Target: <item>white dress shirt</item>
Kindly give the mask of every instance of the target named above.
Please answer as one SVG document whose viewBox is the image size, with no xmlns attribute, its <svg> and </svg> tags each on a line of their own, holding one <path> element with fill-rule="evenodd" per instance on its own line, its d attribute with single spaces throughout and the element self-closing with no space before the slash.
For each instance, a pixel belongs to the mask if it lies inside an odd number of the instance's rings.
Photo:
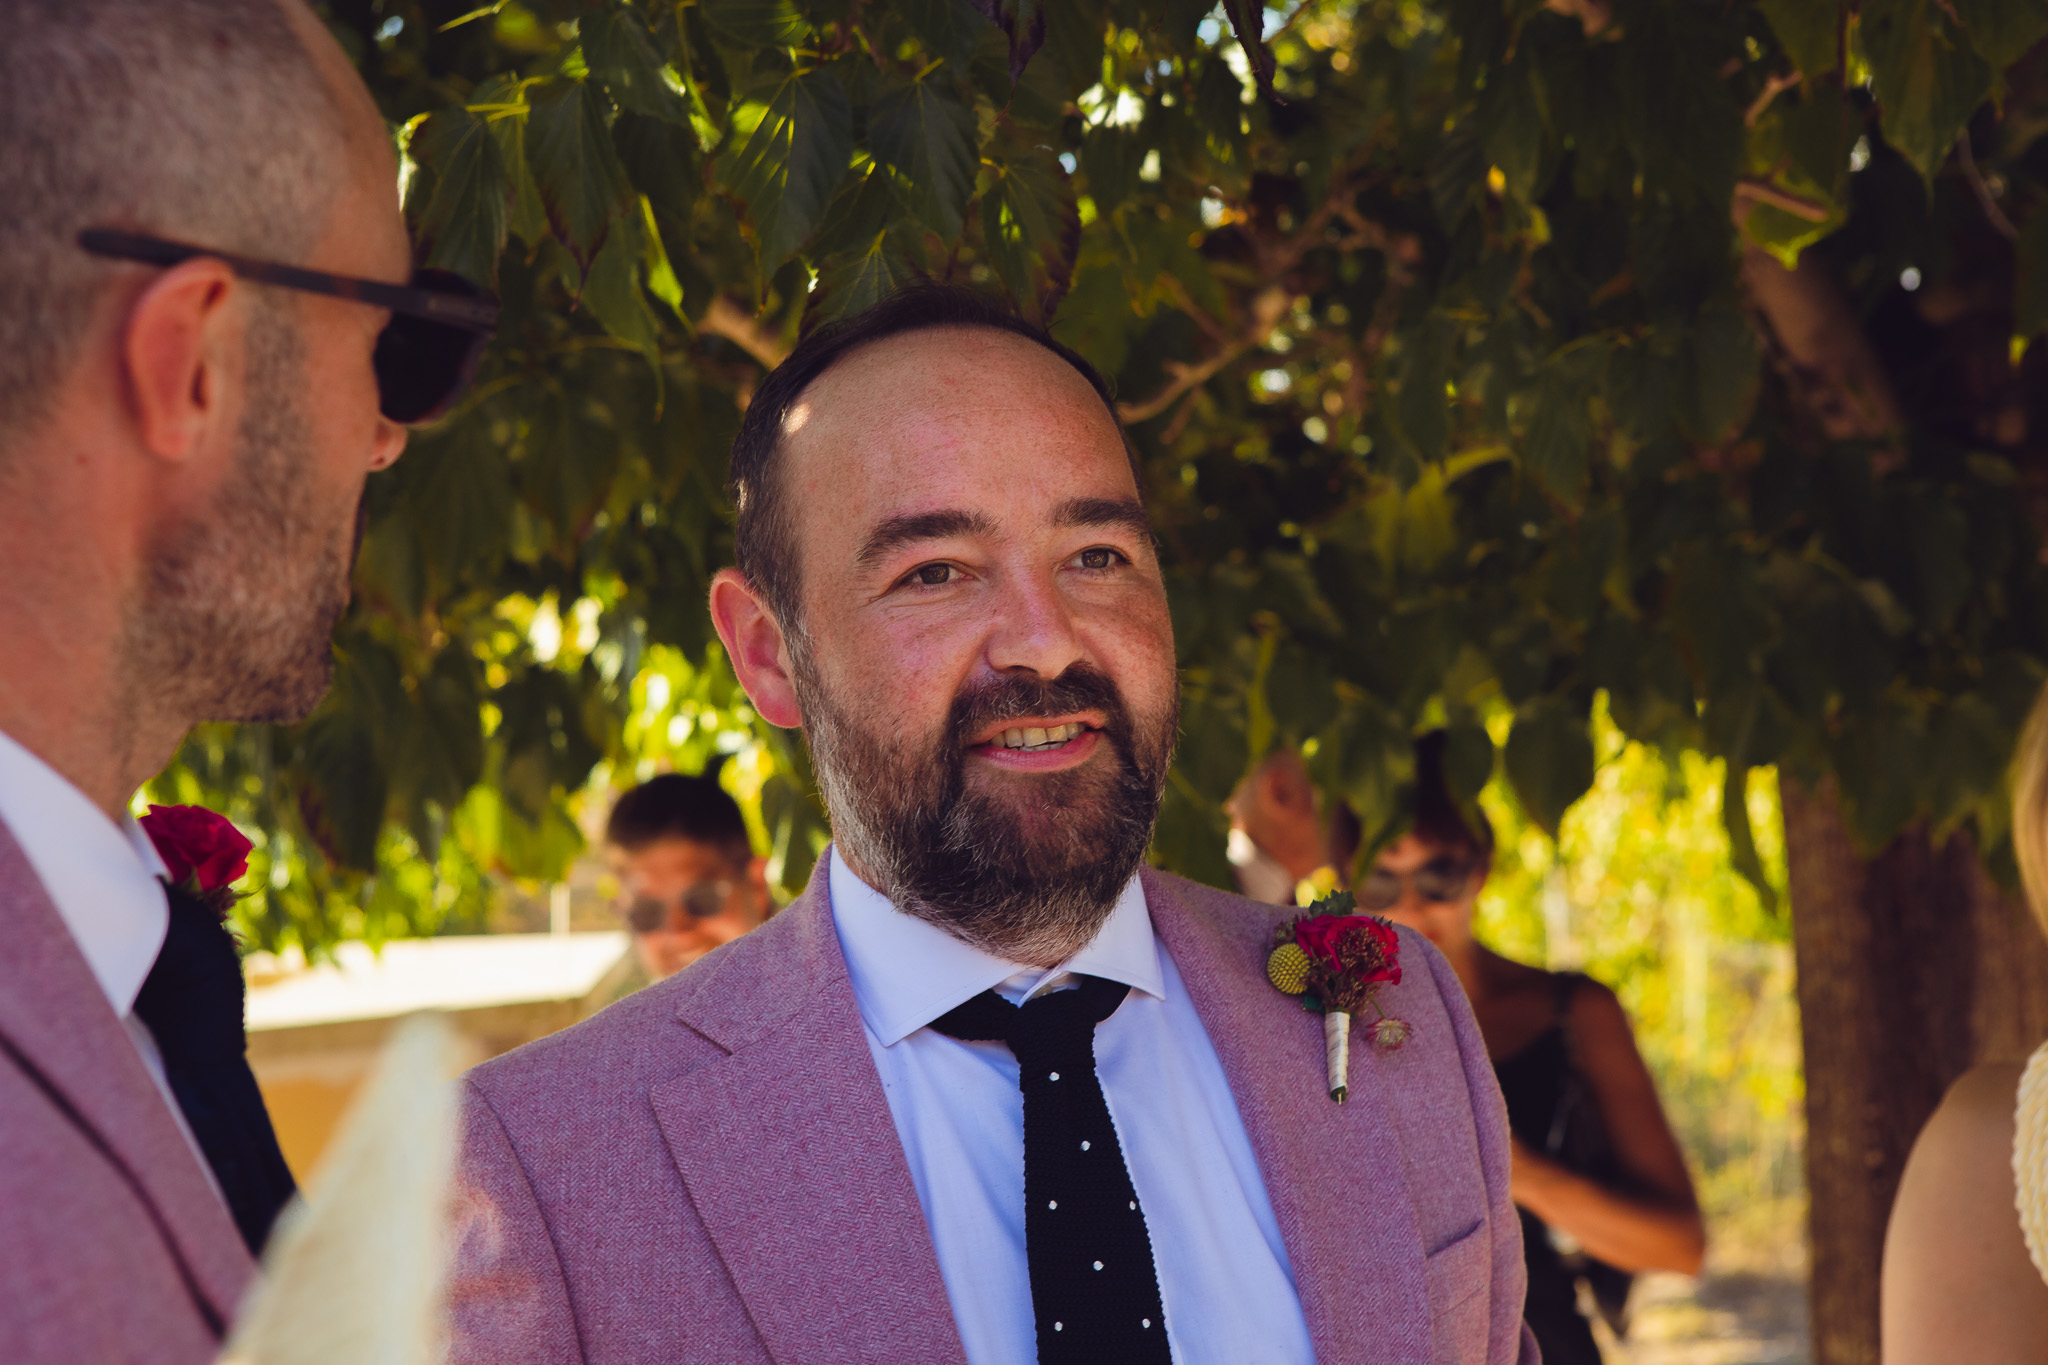
<svg viewBox="0 0 2048 1365">
<path fill-rule="evenodd" d="M 166 893 L 158 878 L 166 869 L 146 834 L 126 815 L 117 824 L 73 784 L 13 738 L 0 731 L 0 819 L 19 846 L 76 943 L 113 1012 L 129 1036 L 176 1123 L 197 1155 L 200 1150 L 170 1089 L 155 1040 L 132 1006 L 164 942 L 170 920 Z M 202 1155 L 200 1165 L 211 1183 L 214 1175 Z"/>
<path fill-rule="evenodd" d="M 1142 887 L 1134 876 L 1096 939 L 1052 971 L 1006 962 L 900 911 L 846 868 L 833 849 L 828 873 L 834 918 L 868 1041 L 911 1172 L 969 1365 L 1031 1365 L 1036 1359 L 1035 1324 L 1026 1256 L 1023 1198 L 1023 1113 L 1017 1063 L 1004 1043 L 958 1041 L 927 1026 L 946 1012 L 991 987 L 1014 1003 L 1071 984 L 1072 972 L 1104 977 L 1134 988 L 1094 1035 L 1098 1075 L 1147 1224 L 1173 1359 L 1179 1365 L 1299 1365 L 1315 1358 L 1291 1270 L 1253 1151 L 1218 1059 L 1175 967 L 1155 938 Z"/>
</svg>

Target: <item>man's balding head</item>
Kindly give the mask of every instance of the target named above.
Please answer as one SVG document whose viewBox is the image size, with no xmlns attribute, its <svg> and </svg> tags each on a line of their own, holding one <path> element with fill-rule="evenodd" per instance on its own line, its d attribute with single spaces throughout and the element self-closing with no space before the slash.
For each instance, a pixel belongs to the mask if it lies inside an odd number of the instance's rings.
<svg viewBox="0 0 2048 1365">
<path fill-rule="evenodd" d="M 88 226 L 123 227 L 266 259 L 301 261 L 326 229 L 339 194 L 392 157 L 380 120 L 342 54 L 301 0 L 13 0 L 0 44 L 0 245 L 0 461 L 44 417 L 86 334 L 96 304 L 116 268 L 81 251 L 76 234 Z"/>
</svg>

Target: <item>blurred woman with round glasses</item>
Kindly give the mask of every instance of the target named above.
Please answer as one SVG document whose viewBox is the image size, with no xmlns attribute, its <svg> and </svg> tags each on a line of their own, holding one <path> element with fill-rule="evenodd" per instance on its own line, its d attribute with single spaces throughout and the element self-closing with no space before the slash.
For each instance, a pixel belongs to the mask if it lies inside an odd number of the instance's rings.
<svg viewBox="0 0 2048 1365">
<path fill-rule="evenodd" d="M 1628 1286 L 1634 1273 L 1653 1269 L 1697 1273 L 1705 1245 L 1704 1226 L 1687 1168 L 1619 1001 L 1608 988 L 1576 972 L 1552 972 L 1505 958 L 1475 940 L 1474 905 L 1490 869 L 1494 836 L 1482 813 L 1463 814 L 1443 778 L 1443 732 L 1434 732 L 1417 742 L 1415 820 L 1410 832 L 1387 846 L 1355 890 L 1361 908 L 1417 930 L 1445 954 L 1469 997 L 1507 1103 L 1512 1139 L 1511 1190 L 1522 1216 L 1529 1285 L 1525 1314 L 1548 1365 L 1596 1365 L 1601 1358 L 1588 1320 L 1579 1311 L 1578 1281 L 1585 1280 L 1601 1313 L 1619 1332 L 1624 1326 Z"/>
</svg>

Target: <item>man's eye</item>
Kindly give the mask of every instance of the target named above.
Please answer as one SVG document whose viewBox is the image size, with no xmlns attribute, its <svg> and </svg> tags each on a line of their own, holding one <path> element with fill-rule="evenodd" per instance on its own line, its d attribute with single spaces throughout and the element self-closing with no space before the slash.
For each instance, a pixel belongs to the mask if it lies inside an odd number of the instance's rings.
<svg viewBox="0 0 2048 1365">
<path fill-rule="evenodd" d="M 1081 566 L 1086 569 L 1101 570 L 1113 567 L 1120 557 L 1117 552 L 1105 547 L 1096 547 L 1082 551 L 1079 558 Z"/>
<path fill-rule="evenodd" d="M 942 563 L 923 565 L 913 572 L 912 578 L 919 584 L 925 586 L 941 586 L 950 581 L 952 566 Z"/>
</svg>

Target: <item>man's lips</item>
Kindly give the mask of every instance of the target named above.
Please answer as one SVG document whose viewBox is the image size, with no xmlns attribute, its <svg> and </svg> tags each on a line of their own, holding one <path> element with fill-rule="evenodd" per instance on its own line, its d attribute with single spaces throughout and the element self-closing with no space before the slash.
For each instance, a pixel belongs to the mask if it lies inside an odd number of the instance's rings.
<svg viewBox="0 0 2048 1365">
<path fill-rule="evenodd" d="M 1049 772 L 1072 768 L 1086 761 L 1103 742 L 1102 731 L 1094 729 L 1082 729 L 1078 735 L 1062 743 L 1042 748 L 1008 748 L 999 742 L 976 745 L 967 750 L 970 756 L 1005 770 L 1021 772 Z"/>
<path fill-rule="evenodd" d="M 1099 731 L 1105 723 L 1105 717 L 1095 712 L 1081 712 L 1044 717 L 1021 716 L 987 724 L 968 744 L 969 748 L 991 745 L 1004 748 L 1004 736 L 1011 731 L 1049 731 L 1070 725 L 1079 725 L 1083 731 Z"/>
<path fill-rule="evenodd" d="M 968 747 L 969 754 L 1002 769 L 1020 772 L 1049 772 L 1074 767 L 1087 760 L 1101 743 L 1100 716 L 1084 713 L 1057 717 L 1020 717 L 989 726 L 981 739 Z M 1005 739 L 1013 735 L 1027 747 L 1013 747 Z"/>
</svg>

